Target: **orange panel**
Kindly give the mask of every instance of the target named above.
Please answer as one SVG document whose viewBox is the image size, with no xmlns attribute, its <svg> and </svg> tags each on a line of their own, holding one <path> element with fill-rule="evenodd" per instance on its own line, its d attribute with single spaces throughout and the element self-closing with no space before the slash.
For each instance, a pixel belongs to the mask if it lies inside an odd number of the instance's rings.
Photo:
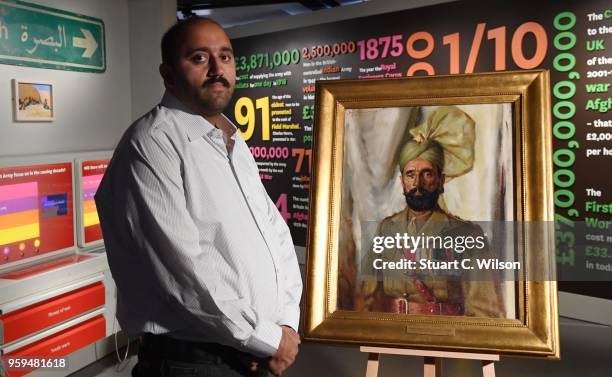
<svg viewBox="0 0 612 377">
<path fill-rule="evenodd" d="M 0 215 L 0 229 L 5 229 L 17 227 L 31 224 L 39 222 L 38 209 L 33 210 L 17 212 L 3 215 Z"/>
</svg>

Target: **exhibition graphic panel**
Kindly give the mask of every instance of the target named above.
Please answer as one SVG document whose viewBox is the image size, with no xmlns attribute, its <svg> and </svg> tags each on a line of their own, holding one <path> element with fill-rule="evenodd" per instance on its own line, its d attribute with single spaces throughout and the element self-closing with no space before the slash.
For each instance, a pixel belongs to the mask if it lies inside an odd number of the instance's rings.
<svg viewBox="0 0 612 377">
<path fill-rule="evenodd" d="M 465 74 L 514 70 L 549 69 L 551 78 L 555 221 L 559 227 L 557 238 L 557 262 L 562 290 L 584 293 L 599 297 L 612 298 L 609 282 L 585 287 L 574 280 L 594 280 L 610 282 L 612 275 L 612 237 L 606 229 L 612 220 L 612 182 L 608 174 L 593 174 L 607 171 L 612 153 L 612 125 L 608 115 L 612 105 L 609 82 L 612 75 L 612 57 L 608 51 L 612 42 L 612 9 L 608 1 L 547 1 L 538 2 L 520 1 L 509 3 L 474 1 L 449 3 L 235 39 L 233 45 L 236 54 L 237 80 L 236 91 L 228 112 L 249 144 L 260 171 L 261 179 L 289 226 L 296 245 L 304 246 L 306 242 L 313 136 L 315 83 L 328 80 L 390 78 L 414 76 Z"/>
<path fill-rule="evenodd" d="M 80 188 L 81 193 L 80 214 L 79 213 L 82 230 L 80 228 L 81 235 L 79 242 L 79 246 L 83 247 L 94 242 L 102 240 L 102 233 L 101 229 L 94 197 L 96 192 L 103 177 L 105 171 L 109 163 L 108 159 L 100 160 L 86 160 L 81 162 L 80 167 L 80 179 L 81 183 Z"/>
<path fill-rule="evenodd" d="M 0 265 L 68 248 L 74 246 L 74 237 L 71 163 L 58 163 L 52 164 L 7 167 L 0 167 L 0 247 L 2 251 L 0 259 Z"/>
</svg>

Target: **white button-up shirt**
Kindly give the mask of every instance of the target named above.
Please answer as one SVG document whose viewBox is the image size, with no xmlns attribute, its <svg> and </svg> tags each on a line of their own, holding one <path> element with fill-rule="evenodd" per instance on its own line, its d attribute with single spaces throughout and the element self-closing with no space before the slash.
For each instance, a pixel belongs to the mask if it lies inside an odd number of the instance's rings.
<svg viewBox="0 0 612 377">
<path fill-rule="evenodd" d="M 95 197 L 112 274 L 117 286 L 118 298 L 118 318 L 122 329 L 132 336 L 148 332 L 189 340 L 224 344 L 261 356 L 271 356 L 278 348 L 282 333 L 280 325 L 288 325 L 297 330 L 302 282 L 296 256 L 289 229 L 262 185 L 255 161 L 239 132 L 233 133 L 234 149 L 229 155 L 221 132 L 201 116 L 191 112 L 174 97 L 166 93 L 160 105 L 134 123 L 127 131 L 120 142 Z"/>
</svg>

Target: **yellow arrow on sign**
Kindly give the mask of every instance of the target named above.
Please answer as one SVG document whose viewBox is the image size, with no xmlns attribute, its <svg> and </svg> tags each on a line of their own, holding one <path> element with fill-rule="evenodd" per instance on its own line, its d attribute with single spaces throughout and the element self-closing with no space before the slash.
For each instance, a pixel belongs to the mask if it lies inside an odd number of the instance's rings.
<svg viewBox="0 0 612 377">
<path fill-rule="evenodd" d="M 85 50 L 81 56 L 84 58 L 88 58 L 92 57 L 95 51 L 97 50 L 98 44 L 90 31 L 82 28 L 80 30 L 85 38 L 73 37 L 73 46 L 79 48 L 84 48 Z"/>
</svg>

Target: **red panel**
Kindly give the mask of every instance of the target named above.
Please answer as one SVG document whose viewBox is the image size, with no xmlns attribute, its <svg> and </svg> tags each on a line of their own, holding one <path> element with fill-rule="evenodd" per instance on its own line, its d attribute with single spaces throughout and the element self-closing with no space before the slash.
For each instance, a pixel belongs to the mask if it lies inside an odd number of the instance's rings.
<svg viewBox="0 0 612 377">
<path fill-rule="evenodd" d="M 85 243 L 93 242 L 98 240 L 102 240 L 103 238 L 102 232 L 101 228 L 99 224 L 94 225 L 96 226 L 92 226 L 86 227 L 84 229 L 84 237 Z"/>
<path fill-rule="evenodd" d="M 0 322 L 2 322 L 4 329 L 4 337 L 3 341 L 5 344 L 27 336 L 51 326 L 58 324 L 72 318 L 76 317 L 105 304 L 105 291 L 103 283 L 96 283 L 61 295 L 0 316 Z"/>
<path fill-rule="evenodd" d="M 104 317 L 100 315 L 70 328 L 34 343 L 6 355 L 7 356 L 32 357 L 61 357 L 66 356 L 92 343 L 105 337 L 106 327 Z M 21 377 L 31 371 L 14 371 L 6 370 L 6 377 Z"/>
</svg>

